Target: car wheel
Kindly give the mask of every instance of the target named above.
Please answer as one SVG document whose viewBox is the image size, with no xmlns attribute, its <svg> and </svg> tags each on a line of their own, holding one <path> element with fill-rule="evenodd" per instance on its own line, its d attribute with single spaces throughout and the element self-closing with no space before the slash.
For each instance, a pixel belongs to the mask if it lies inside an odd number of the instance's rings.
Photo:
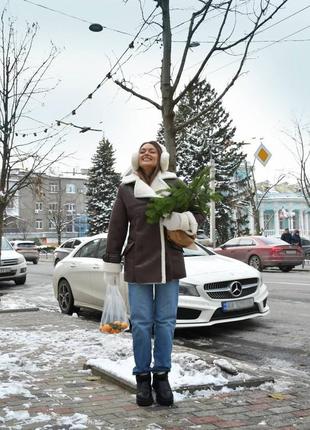
<svg viewBox="0 0 310 430">
<path fill-rule="evenodd" d="M 26 280 L 26 276 L 24 276 L 19 278 L 18 278 L 14 280 L 15 284 L 17 285 L 21 285 L 25 284 Z"/>
<path fill-rule="evenodd" d="M 282 272 L 287 272 L 291 271 L 294 267 L 295 266 L 281 266 L 283 267 L 279 267 Z"/>
<path fill-rule="evenodd" d="M 256 255 L 253 255 L 249 258 L 248 263 L 249 265 L 260 271 L 262 271 L 262 266 L 260 258 Z"/>
<path fill-rule="evenodd" d="M 36 260 L 33 260 L 33 264 L 38 264 L 38 259 L 34 259 Z"/>
<path fill-rule="evenodd" d="M 62 279 L 59 281 L 58 288 L 58 302 L 62 313 L 69 315 L 72 315 L 75 309 L 74 306 L 74 299 L 71 288 L 69 284 L 66 279 Z"/>
</svg>

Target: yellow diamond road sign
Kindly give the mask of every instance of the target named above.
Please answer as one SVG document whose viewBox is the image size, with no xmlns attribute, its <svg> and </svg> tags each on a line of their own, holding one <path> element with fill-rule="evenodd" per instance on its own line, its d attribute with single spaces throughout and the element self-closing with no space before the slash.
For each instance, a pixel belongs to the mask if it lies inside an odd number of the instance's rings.
<svg viewBox="0 0 310 430">
<path fill-rule="evenodd" d="M 257 150 L 255 154 L 255 157 L 265 166 L 268 162 L 271 157 L 271 153 L 262 143 Z"/>
</svg>

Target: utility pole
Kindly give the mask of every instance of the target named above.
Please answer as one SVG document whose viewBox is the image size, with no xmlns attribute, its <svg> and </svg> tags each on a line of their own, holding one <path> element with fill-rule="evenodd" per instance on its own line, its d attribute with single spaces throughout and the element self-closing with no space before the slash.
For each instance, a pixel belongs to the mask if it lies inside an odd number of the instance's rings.
<svg viewBox="0 0 310 430">
<path fill-rule="evenodd" d="M 216 230 L 215 209 L 215 201 L 211 199 L 210 206 L 210 239 L 213 247 L 217 246 L 216 245 Z M 215 162 L 211 154 L 210 165 L 210 188 L 212 193 L 216 192 L 215 191 Z"/>
</svg>

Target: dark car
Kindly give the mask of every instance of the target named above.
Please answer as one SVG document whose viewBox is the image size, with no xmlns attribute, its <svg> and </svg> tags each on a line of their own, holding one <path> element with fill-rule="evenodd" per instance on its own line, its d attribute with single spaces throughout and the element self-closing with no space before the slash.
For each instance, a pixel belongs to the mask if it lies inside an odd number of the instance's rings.
<svg viewBox="0 0 310 430">
<path fill-rule="evenodd" d="M 302 247 L 303 250 L 305 255 L 305 259 L 310 260 L 310 240 L 305 238 L 301 237 L 301 241 Z"/>
<path fill-rule="evenodd" d="M 269 267 L 277 267 L 284 272 L 288 272 L 297 266 L 303 263 L 304 257 L 304 253 L 302 249 L 295 245 L 291 245 L 275 237 L 253 236 L 246 236 L 232 239 L 225 243 L 219 247 L 214 249 L 216 253 L 230 257 L 245 262 L 259 270 Z"/>
</svg>

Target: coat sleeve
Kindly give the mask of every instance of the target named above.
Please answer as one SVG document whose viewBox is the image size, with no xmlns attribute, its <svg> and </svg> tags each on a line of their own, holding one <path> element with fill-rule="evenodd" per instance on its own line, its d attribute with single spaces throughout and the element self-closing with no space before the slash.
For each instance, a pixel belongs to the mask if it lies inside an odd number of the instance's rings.
<svg viewBox="0 0 310 430">
<path fill-rule="evenodd" d="M 127 235 L 128 225 L 128 218 L 127 211 L 126 207 L 124 203 L 124 187 L 120 186 L 117 195 L 112 211 L 109 223 L 107 245 L 105 254 L 103 258 L 104 262 L 104 271 L 109 272 L 117 273 L 121 271 L 121 255 L 123 246 Z"/>
</svg>

